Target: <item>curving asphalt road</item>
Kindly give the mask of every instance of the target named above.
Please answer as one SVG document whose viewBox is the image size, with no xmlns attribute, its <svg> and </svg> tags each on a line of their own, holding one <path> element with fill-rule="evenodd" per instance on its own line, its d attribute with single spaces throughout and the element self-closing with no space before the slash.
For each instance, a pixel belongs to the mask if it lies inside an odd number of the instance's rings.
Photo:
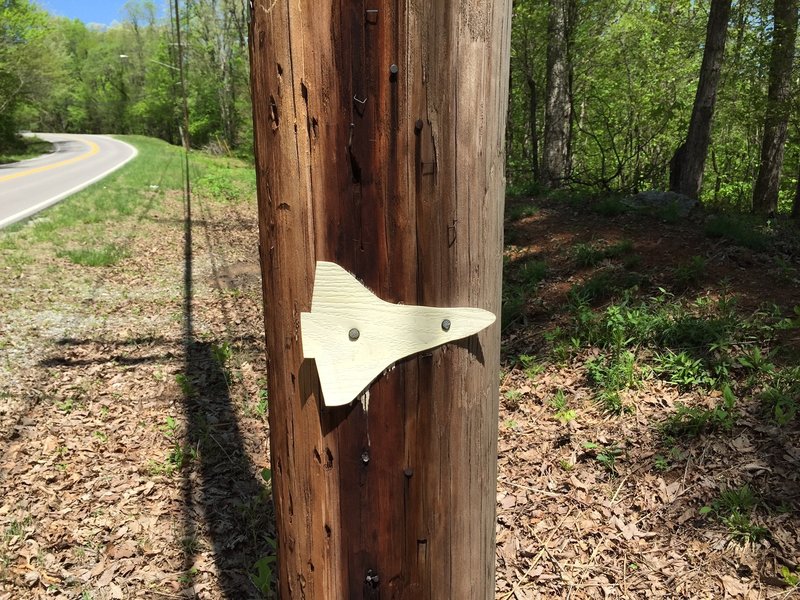
<svg viewBox="0 0 800 600">
<path fill-rule="evenodd" d="M 114 171 L 135 157 L 137 150 L 127 143 L 106 136 L 92 135 L 36 133 L 36 136 L 54 144 L 54 153 L 15 163 L 0 165 L 0 228 L 30 216 L 84 188 Z"/>
</svg>

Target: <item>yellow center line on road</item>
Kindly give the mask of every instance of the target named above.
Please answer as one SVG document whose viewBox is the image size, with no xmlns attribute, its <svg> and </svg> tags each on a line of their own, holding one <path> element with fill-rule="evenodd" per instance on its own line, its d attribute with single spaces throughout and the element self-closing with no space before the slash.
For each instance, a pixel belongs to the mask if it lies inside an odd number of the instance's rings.
<svg viewBox="0 0 800 600">
<path fill-rule="evenodd" d="M 46 171 L 75 163 L 95 155 L 100 152 L 100 147 L 94 142 L 90 140 L 76 140 L 88 145 L 90 149 L 85 153 L 75 157 L 54 163 L 32 168 L 16 173 L 0 177 L 0 182 L 6 181 L 30 175 Z"/>
</svg>

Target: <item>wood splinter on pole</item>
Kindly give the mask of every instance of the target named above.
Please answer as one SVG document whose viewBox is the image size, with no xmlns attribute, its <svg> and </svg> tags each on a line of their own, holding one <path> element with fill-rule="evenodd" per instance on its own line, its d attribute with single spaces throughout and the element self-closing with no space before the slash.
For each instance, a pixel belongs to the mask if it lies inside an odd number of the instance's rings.
<svg viewBox="0 0 800 600">
<path fill-rule="evenodd" d="M 278 574 L 280 597 L 325 600 L 358 598 L 493 599 L 499 348 L 499 321 L 462 340 L 441 337 L 446 343 L 400 359 L 373 381 L 355 402 L 326 407 L 314 358 L 303 359 L 301 314 L 311 312 L 317 263 L 334 263 L 357 278 L 377 298 L 388 303 L 432 307 L 469 307 L 500 315 L 505 132 L 511 0 L 319 2 L 315 0 L 253 0 L 250 37 L 260 236 L 267 341 L 271 462 L 278 535 Z M 343 332 L 353 344 L 366 341 L 356 326 Z M 446 332 L 451 320 L 437 321 Z"/>
</svg>

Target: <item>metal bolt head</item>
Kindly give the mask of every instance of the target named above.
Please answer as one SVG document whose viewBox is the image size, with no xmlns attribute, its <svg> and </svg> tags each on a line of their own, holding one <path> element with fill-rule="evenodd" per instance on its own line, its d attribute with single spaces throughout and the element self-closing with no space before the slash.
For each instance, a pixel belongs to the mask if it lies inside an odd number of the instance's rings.
<svg viewBox="0 0 800 600">
<path fill-rule="evenodd" d="M 351 341 L 355 341 L 359 339 L 360 335 L 360 331 L 356 328 L 351 328 L 348 335 Z"/>
<path fill-rule="evenodd" d="M 395 75 L 399 72 L 399 68 L 398 65 L 394 64 L 392 64 L 389 69 L 391 74 L 394 75 Z"/>
<path fill-rule="evenodd" d="M 365 464 L 365 465 L 369 463 L 370 459 L 369 453 L 367 451 L 363 451 L 361 457 L 362 463 Z"/>
<path fill-rule="evenodd" d="M 442 330 L 446 332 L 450 330 L 451 326 L 451 323 L 449 319 L 444 319 L 441 324 L 441 326 Z"/>
</svg>

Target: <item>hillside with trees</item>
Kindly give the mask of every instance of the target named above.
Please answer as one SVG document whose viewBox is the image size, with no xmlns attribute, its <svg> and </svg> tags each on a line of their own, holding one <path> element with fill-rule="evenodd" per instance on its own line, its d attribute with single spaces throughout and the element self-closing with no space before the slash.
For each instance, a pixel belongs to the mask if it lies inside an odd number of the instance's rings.
<svg viewBox="0 0 800 600">
<path fill-rule="evenodd" d="M 130 0 L 124 7 L 125 18 L 111 27 L 88 26 L 80 21 L 51 16 L 27 0 L 11 0 L 0 5 L 0 107 L 0 151 L 13 142 L 13 134 L 19 130 L 95 133 L 143 134 L 180 144 L 181 94 L 178 64 L 177 34 L 171 4 L 166 5 L 168 16 L 161 18 L 155 2 Z M 190 137 L 197 148 L 212 147 L 222 151 L 250 153 L 252 137 L 247 41 L 248 3 L 234 0 L 202 0 L 180 5 L 184 63 L 190 111 Z"/>
</svg>

